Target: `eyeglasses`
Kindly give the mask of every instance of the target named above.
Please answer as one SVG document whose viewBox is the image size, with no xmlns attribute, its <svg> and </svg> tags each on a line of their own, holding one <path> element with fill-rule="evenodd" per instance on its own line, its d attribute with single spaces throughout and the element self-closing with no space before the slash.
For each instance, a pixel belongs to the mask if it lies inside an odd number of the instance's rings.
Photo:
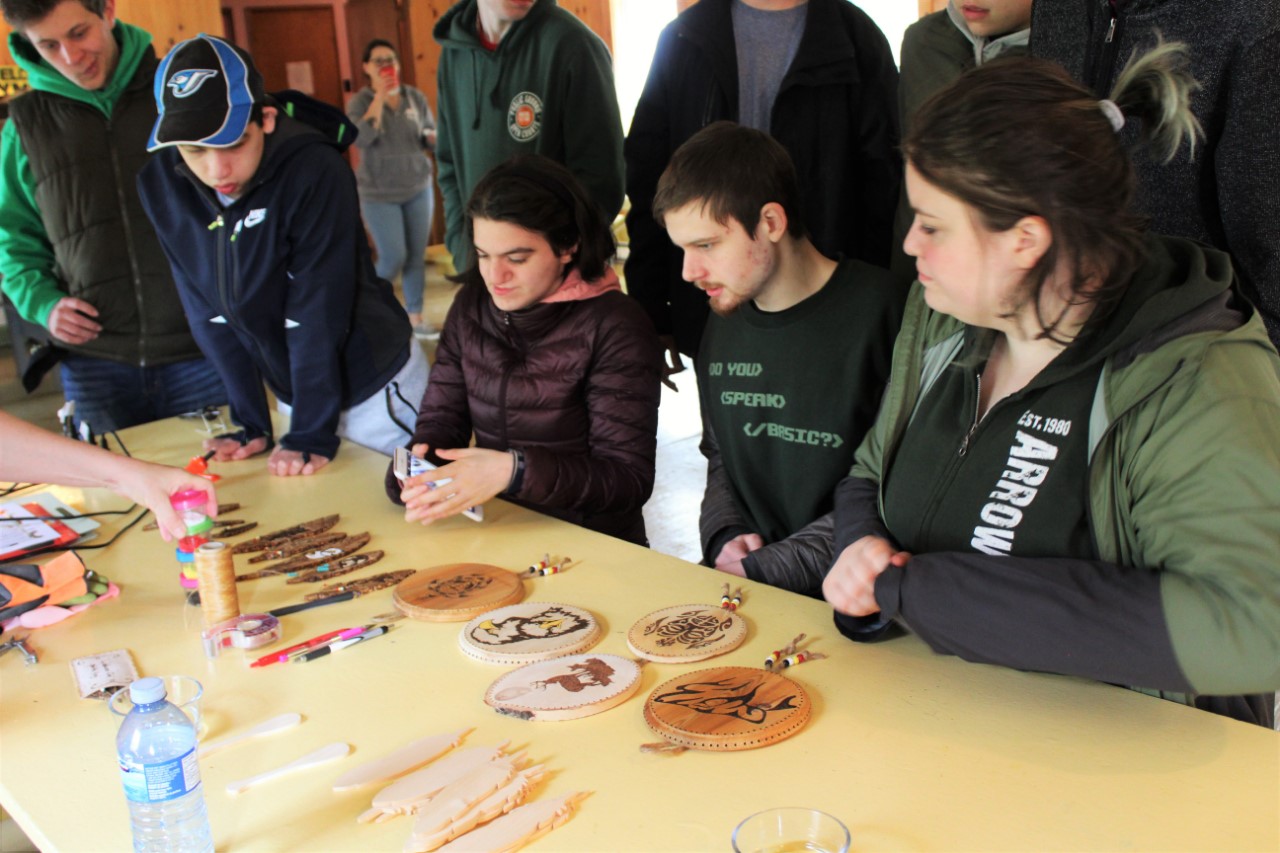
<svg viewBox="0 0 1280 853">
<path fill-rule="evenodd" d="M 397 65 L 399 61 L 394 57 L 383 57 L 379 58 L 371 59 L 370 62 L 379 68 Z"/>
</svg>

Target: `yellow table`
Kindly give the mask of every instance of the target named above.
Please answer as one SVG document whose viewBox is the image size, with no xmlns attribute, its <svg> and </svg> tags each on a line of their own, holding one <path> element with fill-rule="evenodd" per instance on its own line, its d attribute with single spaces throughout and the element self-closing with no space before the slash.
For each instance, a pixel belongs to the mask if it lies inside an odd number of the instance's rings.
<svg viewBox="0 0 1280 853">
<path fill-rule="evenodd" d="M 304 714 L 302 726 L 217 753 L 201 763 L 209 811 L 218 850 L 400 850 L 411 825 L 404 817 L 375 826 L 355 823 L 373 792 L 331 793 L 337 775 L 419 737 L 473 726 L 469 746 L 509 741 L 554 770 L 534 797 L 592 791 L 572 820 L 530 848 L 549 851 L 726 851 L 734 824 L 757 809 L 800 804 L 834 813 L 849 826 L 856 850 L 1280 850 L 1280 738 L 1275 733 L 1104 685 L 978 665 L 935 656 L 913 638 L 864 647 L 838 637 L 824 603 L 748 583 L 743 611 L 752 628 L 743 647 L 708 664 L 647 665 L 640 694 L 610 712 L 572 722 L 538 723 L 497 715 L 482 703 L 484 689 L 505 670 L 466 658 L 455 645 L 460 625 L 402 621 L 390 635 L 310 663 L 250 670 L 237 649 L 208 661 L 198 643 L 198 613 L 182 604 L 171 547 L 156 535 L 134 530 L 110 549 L 84 554 L 91 567 L 122 584 L 123 596 L 32 636 L 42 662 L 27 669 L 16 653 L 0 658 L 0 801 L 42 850 L 125 850 L 130 845 L 127 812 L 114 758 L 115 720 L 102 703 L 77 698 L 67 662 L 79 656 L 127 647 L 143 675 L 190 674 L 204 682 L 207 738 L 221 737 L 290 710 Z M 347 532 L 371 531 L 388 558 L 360 574 L 470 560 L 519 569 L 548 551 L 581 561 L 567 573 L 529 581 L 528 598 L 581 605 L 599 615 L 605 633 L 596 650 L 627 656 L 626 631 L 638 616 L 670 604 L 719 601 L 721 577 L 698 567 L 494 501 L 482 525 L 458 517 L 425 529 L 408 525 L 382 494 L 382 458 L 348 445 L 329 468 L 313 478 L 269 478 L 262 460 L 220 466 L 219 498 L 244 504 L 234 515 L 258 520 L 262 532 L 337 511 Z M 677 674 L 711 664 L 760 665 L 766 655 L 803 630 L 828 658 L 789 671 L 814 699 L 814 718 L 797 736 L 769 748 L 737 753 L 642 754 L 637 746 L 656 739 L 642 721 L 641 704 L 653 686 Z M 288 643 L 391 610 L 389 592 L 284 617 Z M 198 446 L 190 424 L 170 421 L 129 431 L 125 437 L 136 456 L 182 465 Z M 228 782 L 270 769 L 337 739 L 352 744 L 352 756 L 307 772 L 280 778 L 233 798 L 223 791 Z M 299 589 L 272 578 L 241 584 L 242 611 L 265 610 L 301 599 Z M 116 497 L 57 490 L 64 499 L 85 507 L 120 506 Z"/>
</svg>

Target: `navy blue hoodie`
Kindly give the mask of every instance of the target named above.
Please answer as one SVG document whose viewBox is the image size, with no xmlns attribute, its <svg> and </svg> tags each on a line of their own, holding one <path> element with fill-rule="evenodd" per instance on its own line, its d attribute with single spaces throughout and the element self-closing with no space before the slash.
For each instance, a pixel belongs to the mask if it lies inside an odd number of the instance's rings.
<svg viewBox="0 0 1280 853">
<path fill-rule="evenodd" d="M 294 407 L 290 430 L 279 442 L 285 448 L 334 458 L 339 444 L 336 430 L 341 412 L 380 391 L 407 361 L 412 329 L 389 284 L 376 276 L 360 214 L 354 176 L 340 153 L 356 137 L 355 127 L 335 108 L 290 92 L 289 103 L 316 125 L 335 132 L 328 135 L 280 110 L 274 132 L 267 135 L 261 164 L 239 199 L 224 209 L 213 192 L 195 177 L 174 147 L 161 149 L 138 175 L 139 192 L 169 261 L 194 337 L 227 386 L 234 420 L 244 427 L 246 440 L 273 435 L 263 380 L 280 400 Z"/>
</svg>

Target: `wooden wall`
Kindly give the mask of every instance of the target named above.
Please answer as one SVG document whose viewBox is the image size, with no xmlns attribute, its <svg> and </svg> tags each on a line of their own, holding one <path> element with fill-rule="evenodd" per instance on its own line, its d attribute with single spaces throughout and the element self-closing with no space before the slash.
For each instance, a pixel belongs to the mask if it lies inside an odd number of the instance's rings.
<svg viewBox="0 0 1280 853">
<path fill-rule="evenodd" d="M 161 55 L 178 42 L 203 32 L 215 35 L 223 35 L 223 23 L 218 0 L 116 0 L 117 18 L 146 30 L 152 34 L 157 53 Z M 9 65 L 13 62 L 7 46 L 10 27 L 0 19 L 0 65 Z"/>
</svg>

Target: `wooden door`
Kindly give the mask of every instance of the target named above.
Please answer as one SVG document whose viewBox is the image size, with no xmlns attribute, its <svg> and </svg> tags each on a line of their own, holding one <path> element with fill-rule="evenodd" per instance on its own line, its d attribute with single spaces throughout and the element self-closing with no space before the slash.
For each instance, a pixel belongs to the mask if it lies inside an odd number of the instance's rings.
<svg viewBox="0 0 1280 853">
<path fill-rule="evenodd" d="M 417 77 L 406 6 L 393 0 L 347 0 L 345 14 L 351 73 L 348 92 L 357 91 L 368 83 L 362 68 L 362 59 L 364 48 L 372 39 L 379 38 L 387 40 L 394 45 L 401 60 L 401 77 L 406 84 L 417 86 Z"/>
<path fill-rule="evenodd" d="M 321 100 L 342 109 L 344 104 L 335 27 L 332 6 L 327 5 L 311 7 L 251 8 L 244 10 L 249 51 L 263 76 L 267 92 L 296 87 Z"/>
</svg>

